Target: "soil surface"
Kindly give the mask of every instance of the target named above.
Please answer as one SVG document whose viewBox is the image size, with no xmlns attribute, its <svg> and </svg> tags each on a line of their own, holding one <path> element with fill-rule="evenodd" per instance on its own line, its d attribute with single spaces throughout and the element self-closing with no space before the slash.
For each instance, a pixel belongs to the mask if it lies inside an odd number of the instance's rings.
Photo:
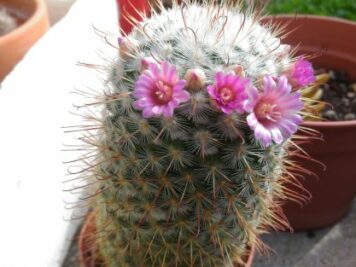
<svg viewBox="0 0 356 267">
<path fill-rule="evenodd" d="M 326 120 L 337 121 L 356 120 L 356 82 L 352 82 L 344 71 L 327 70 L 323 70 L 320 72 L 326 72 L 330 75 L 330 80 L 325 84 L 321 86 L 323 93 L 321 100 L 330 103 L 326 107 L 322 113 L 322 117 L 326 119 Z"/>
</svg>

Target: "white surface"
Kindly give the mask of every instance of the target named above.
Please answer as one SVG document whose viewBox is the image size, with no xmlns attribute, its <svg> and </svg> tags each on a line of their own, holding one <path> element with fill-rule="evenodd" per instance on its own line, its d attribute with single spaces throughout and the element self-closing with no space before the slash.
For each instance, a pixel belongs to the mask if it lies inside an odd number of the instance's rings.
<svg viewBox="0 0 356 267">
<path fill-rule="evenodd" d="M 71 198 L 63 192 L 63 182 L 66 178 L 66 167 L 62 162 L 73 158 L 73 154 L 62 153 L 63 143 L 73 143 L 69 135 L 63 133 L 62 126 L 71 125 L 75 117 L 69 113 L 76 96 L 70 93 L 75 87 L 84 89 L 85 86 L 100 88 L 100 83 L 95 71 L 75 65 L 78 60 L 90 63 L 101 63 L 97 48 L 102 47 L 101 55 L 113 56 L 117 51 L 103 42 L 93 30 L 93 25 L 100 29 L 115 33 L 117 30 L 115 0 L 78 0 L 65 18 L 52 28 L 30 51 L 23 60 L 5 80 L 0 91 L 0 209 L 1 213 L 0 226 L 0 265 L 6 267 L 59 267 L 67 249 L 73 230 L 73 224 L 65 220 L 71 217 L 72 210 L 64 210 L 64 200 Z"/>
</svg>

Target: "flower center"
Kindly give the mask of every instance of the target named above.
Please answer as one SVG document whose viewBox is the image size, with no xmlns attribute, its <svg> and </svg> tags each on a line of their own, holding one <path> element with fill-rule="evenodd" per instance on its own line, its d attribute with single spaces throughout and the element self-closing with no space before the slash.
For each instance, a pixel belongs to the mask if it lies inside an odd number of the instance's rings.
<svg viewBox="0 0 356 267">
<path fill-rule="evenodd" d="M 233 91 L 230 88 L 224 87 L 219 90 L 220 97 L 223 103 L 225 104 L 229 102 L 234 99 L 235 96 Z"/>
<path fill-rule="evenodd" d="M 278 111 L 276 104 L 265 103 L 261 103 L 256 106 L 255 111 L 256 114 L 259 119 L 273 121 L 271 122 L 275 122 L 282 117 L 280 111 Z"/>
<path fill-rule="evenodd" d="M 155 99 L 161 104 L 164 104 L 169 102 L 172 98 L 173 91 L 171 86 L 167 84 L 166 85 L 163 81 L 160 81 L 156 82 L 156 89 L 154 92 Z"/>
</svg>

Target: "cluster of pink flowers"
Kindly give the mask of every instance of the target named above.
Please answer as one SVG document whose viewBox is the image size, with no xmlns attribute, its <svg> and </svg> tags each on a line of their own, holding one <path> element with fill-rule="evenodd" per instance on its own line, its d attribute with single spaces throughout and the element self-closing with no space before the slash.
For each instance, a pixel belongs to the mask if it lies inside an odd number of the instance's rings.
<svg viewBox="0 0 356 267">
<path fill-rule="evenodd" d="M 310 63 L 303 59 L 299 59 L 286 74 L 279 77 L 273 77 L 269 75 L 265 75 L 263 79 L 263 85 L 258 89 L 253 85 L 250 79 L 231 73 L 218 72 L 215 76 L 214 83 L 207 86 L 207 91 L 211 99 L 214 106 L 226 114 L 230 114 L 233 112 L 242 113 L 247 113 L 246 122 L 253 131 L 256 138 L 263 146 L 267 147 L 274 143 L 280 144 L 296 132 L 302 121 L 302 117 L 297 113 L 304 107 L 299 90 L 292 91 L 292 87 L 300 87 L 307 86 L 315 80 L 313 70 Z M 144 118 L 160 116 L 169 117 L 173 116 L 175 109 L 182 103 L 188 101 L 190 97 L 190 93 L 184 89 L 187 87 L 187 80 L 179 78 L 178 72 L 175 66 L 167 62 L 163 62 L 160 64 L 150 61 L 145 62 L 144 67 L 135 85 L 135 89 L 133 95 L 136 100 L 133 105 L 135 109 L 142 110 Z"/>
</svg>

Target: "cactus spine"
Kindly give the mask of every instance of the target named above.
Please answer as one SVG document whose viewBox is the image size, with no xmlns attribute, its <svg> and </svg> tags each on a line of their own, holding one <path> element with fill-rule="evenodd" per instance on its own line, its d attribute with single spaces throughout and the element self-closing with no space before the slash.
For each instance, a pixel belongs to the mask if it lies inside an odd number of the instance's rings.
<svg viewBox="0 0 356 267">
<path fill-rule="evenodd" d="M 276 87 L 284 92 L 281 98 L 292 104 L 287 94 L 293 95 L 295 101 L 300 96 L 291 92 L 289 85 L 283 75 L 294 62 L 289 52 L 289 46 L 281 44 L 277 32 L 259 24 L 259 19 L 253 11 L 236 2 L 214 5 L 212 0 L 201 4 L 191 1 L 181 6 L 174 4 L 172 9 L 161 8 L 159 13 L 154 13 L 134 27 L 133 33 L 119 39 L 120 51 L 118 58 L 112 65 L 108 84 L 102 99 L 103 108 L 100 117 L 95 120 L 100 130 L 94 134 L 88 134 L 82 139 L 96 148 L 94 163 L 87 169 L 93 180 L 91 187 L 95 192 L 90 200 L 94 210 L 98 232 L 96 241 L 100 256 L 107 266 L 230 266 L 243 263 L 251 246 L 261 246 L 258 236 L 270 228 L 288 227 L 280 211 L 279 202 L 289 194 L 283 190 L 283 182 L 290 178 L 288 156 L 292 142 L 289 136 L 295 132 L 300 122 L 300 115 L 273 110 L 277 104 L 264 103 L 251 100 L 255 94 L 261 93 L 263 87 L 270 92 Z M 278 113 L 270 122 L 280 121 L 281 130 L 262 132 L 249 114 L 266 115 L 263 119 L 268 120 L 270 111 L 273 116 Z M 301 109 L 300 102 L 286 106 L 297 112 Z M 293 118 L 294 122 L 282 121 L 281 116 Z M 156 91 L 146 93 L 152 87 Z M 150 100 L 158 101 L 155 106 Z"/>
</svg>

